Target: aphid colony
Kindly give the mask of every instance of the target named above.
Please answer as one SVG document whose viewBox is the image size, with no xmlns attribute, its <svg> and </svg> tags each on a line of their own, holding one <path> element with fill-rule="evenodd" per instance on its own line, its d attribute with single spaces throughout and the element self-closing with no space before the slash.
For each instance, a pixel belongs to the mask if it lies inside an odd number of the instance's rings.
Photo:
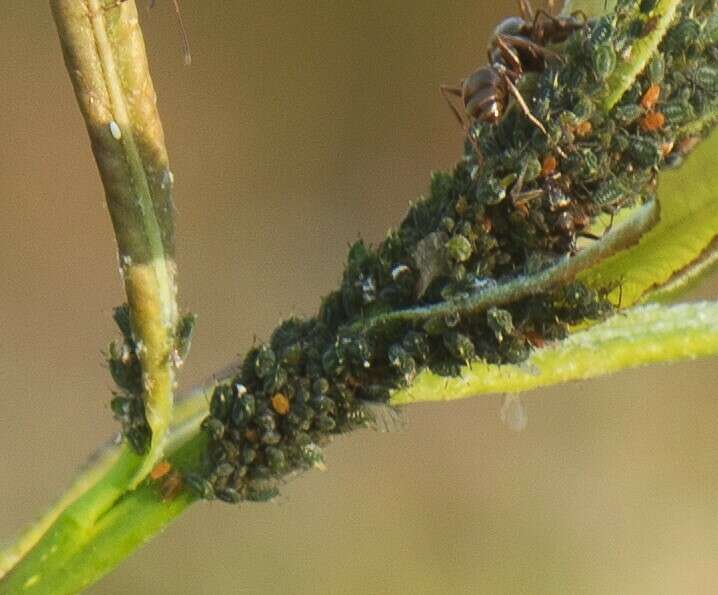
<svg viewBox="0 0 718 595">
<path fill-rule="evenodd" d="M 482 95 L 476 106 L 465 101 L 476 90 L 463 91 L 469 126 L 464 157 L 451 173 L 433 174 L 429 195 L 413 205 L 401 224 L 376 249 L 357 241 L 350 250 L 340 287 L 325 297 L 316 318 L 291 319 L 280 325 L 267 343 L 256 346 L 244 357 L 241 372 L 229 383 L 216 386 L 210 404 L 210 415 L 201 423 L 209 442 L 197 473 L 185 474 L 183 483 L 204 498 L 218 498 L 229 502 L 268 500 L 275 495 L 281 482 L 291 474 L 321 463 L 321 447 L 335 434 L 372 424 L 378 410 L 388 406 L 391 390 L 411 384 L 421 369 L 445 375 L 457 375 L 461 367 L 477 357 L 491 363 L 522 362 L 533 348 L 564 337 L 569 325 L 606 315 L 612 308 L 601 294 L 576 282 L 557 286 L 549 292 L 480 311 L 461 310 L 462 297 L 474 296 L 519 275 L 530 275 L 577 251 L 577 237 L 584 236 L 600 241 L 591 227 L 597 214 L 616 212 L 652 194 L 658 167 L 676 164 L 718 113 L 718 13 L 711 0 L 700 11 L 688 2 L 664 39 L 660 51 L 608 115 L 600 108 L 607 80 L 620 61 L 629 58 L 632 44 L 651 31 L 654 2 L 621 0 L 614 14 L 584 24 L 579 16 L 568 22 L 541 16 L 516 36 L 530 39 L 507 39 L 506 24 L 497 38 L 495 64 L 507 69 L 505 83 L 514 83 L 520 97 Z M 450 314 L 411 317 L 416 310 L 444 303 L 457 304 Z M 369 322 L 389 312 L 404 312 L 393 323 L 373 326 Z M 517 55 L 524 69 L 517 74 L 511 55 Z M 525 69 L 531 54 L 541 61 Z M 526 3 L 521 27 L 527 27 Z"/>
<path fill-rule="evenodd" d="M 132 332 L 129 307 L 125 303 L 114 310 L 113 317 L 122 334 L 122 342 L 114 341 L 110 343 L 107 361 L 111 375 L 119 390 L 115 392 L 110 405 L 116 419 L 121 422 L 123 433 L 131 447 L 139 454 L 145 454 L 149 448 L 152 435 L 145 414 L 143 398 L 144 385 L 139 351 L 140 347 L 135 340 Z M 194 314 L 187 314 L 179 320 L 175 333 L 175 345 L 170 356 L 175 366 L 179 367 L 188 354 L 196 318 Z"/>
<path fill-rule="evenodd" d="M 500 249 L 487 257 L 498 265 L 492 272 L 499 275 L 521 270 L 528 261 L 544 259 L 575 251 L 577 238 L 596 238 L 594 226 L 596 215 L 615 212 L 653 196 L 657 169 L 677 165 L 718 115 L 718 18 L 715 1 L 703 3 L 700 9 L 691 1 L 682 2 L 677 17 L 649 64 L 607 115 L 602 107 L 609 81 L 616 68 L 630 58 L 634 44 L 655 28 L 654 1 L 619 0 L 615 13 L 593 20 L 551 50 L 560 54 L 561 60 L 546 59 L 543 70 L 526 74 L 516 83 L 533 118 L 541 122 L 547 133 L 538 130 L 519 104 L 508 107 L 497 124 L 480 117 L 471 118 L 466 155 L 482 212 Z"/>
</svg>

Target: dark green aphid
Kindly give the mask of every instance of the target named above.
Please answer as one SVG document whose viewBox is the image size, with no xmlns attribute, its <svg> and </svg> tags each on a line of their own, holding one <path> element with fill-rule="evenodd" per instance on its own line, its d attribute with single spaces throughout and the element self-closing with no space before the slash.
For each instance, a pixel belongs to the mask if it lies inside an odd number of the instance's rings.
<svg viewBox="0 0 718 595">
<path fill-rule="evenodd" d="M 201 476 L 194 473 L 188 473 L 183 476 L 184 482 L 195 494 L 201 498 L 209 500 L 214 499 L 215 495 L 214 490 L 211 483 Z"/>
<path fill-rule="evenodd" d="M 592 195 L 592 200 L 599 206 L 604 207 L 613 206 L 623 201 L 627 195 L 627 191 L 619 181 L 614 179 L 604 183 L 595 190 Z"/>
<path fill-rule="evenodd" d="M 498 180 L 490 176 L 489 176 L 482 180 L 482 182 L 477 185 L 476 197 L 480 204 L 491 205 L 497 204 L 504 200 L 506 196 L 506 189 L 502 186 Z"/>
<path fill-rule="evenodd" d="M 428 357 L 429 353 L 428 337 L 423 333 L 416 331 L 409 331 L 402 340 L 402 345 L 409 354 L 417 360 L 423 362 Z"/>
<path fill-rule="evenodd" d="M 666 37 L 665 44 L 669 51 L 676 52 L 685 51 L 699 39 L 701 32 L 701 25 L 694 18 L 681 21 L 677 26 L 670 30 Z"/>
<path fill-rule="evenodd" d="M 280 443 L 282 439 L 282 435 L 278 432 L 273 430 L 269 430 L 264 432 L 261 437 L 261 441 L 263 444 L 272 446 Z"/>
<path fill-rule="evenodd" d="M 613 114 L 617 121 L 623 125 L 626 126 L 630 125 L 643 115 L 644 111 L 640 105 L 636 104 L 629 104 L 625 105 L 619 105 L 614 109 Z"/>
<path fill-rule="evenodd" d="M 443 339 L 444 345 L 451 355 L 456 359 L 462 362 L 467 362 L 475 357 L 475 347 L 470 337 L 458 332 L 450 332 L 445 334 Z"/>
<path fill-rule="evenodd" d="M 487 322 L 489 327 L 493 332 L 498 342 L 501 343 L 505 336 L 513 334 L 515 331 L 511 314 L 508 310 L 492 307 L 487 311 L 486 316 Z"/>
<path fill-rule="evenodd" d="M 465 262 L 470 258 L 473 250 L 471 243 L 464 235 L 455 235 L 447 242 L 446 247 L 448 255 L 456 262 Z"/>
<path fill-rule="evenodd" d="M 326 413 L 322 413 L 315 419 L 315 424 L 317 429 L 322 432 L 331 432 L 336 426 L 336 422 L 332 416 Z"/>
<path fill-rule="evenodd" d="M 280 448 L 274 447 L 268 447 L 265 452 L 267 464 L 274 473 L 279 473 L 285 469 L 287 462 L 284 452 Z"/>
<path fill-rule="evenodd" d="M 130 311 L 128 303 L 125 303 L 114 308 L 113 313 L 113 318 L 126 341 L 132 341 L 132 334 L 130 318 Z"/>
<path fill-rule="evenodd" d="M 221 386 L 217 386 L 214 391 L 210 403 L 210 414 L 214 417 L 224 421 L 228 416 L 231 404 L 231 392 L 229 387 Z"/>
<path fill-rule="evenodd" d="M 630 140 L 628 151 L 633 160 L 641 167 L 654 167 L 658 165 L 661 159 L 661 153 L 660 146 L 655 142 L 645 137 L 639 136 L 632 136 Z"/>
<path fill-rule="evenodd" d="M 209 416 L 203 420 L 201 424 L 201 429 L 207 433 L 209 437 L 215 440 L 220 440 L 223 436 L 225 431 L 225 427 L 221 420 L 218 419 L 211 416 Z"/>
<path fill-rule="evenodd" d="M 645 14 L 650 13 L 656 6 L 659 0 L 641 0 L 640 5 L 640 11 Z"/>
<path fill-rule="evenodd" d="M 250 485 L 246 495 L 246 500 L 253 502 L 269 502 L 279 494 L 279 490 L 276 486 L 268 485 L 258 485 L 254 486 Z"/>
<path fill-rule="evenodd" d="M 395 344 L 390 347 L 388 354 L 389 361 L 393 368 L 397 371 L 407 384 L 412 382 L 416 374 L 417 369 L 415 360 L 402 346 Z"/>
<path fill-rule="evenodd" d="M 231 417 L 232 423 L 238 427 L 241 427 L 245 425 L 254 417 L 256 410 L 256 402 L 254 394 L 245 393 L 240 396 L 237 396 L 234 401 L 231 412 Z"/>
<path fill-rule="evenodd" d="M 177 365 L 181 365 L 188 355 L 191 347 L 191 342 L 197 318 L 196 314 L 190 313 L 182 317 L 177 324 L 175 332 L 175 345 L 176 361 Z"/>
<path fill-rule="evenodd" d="M 221 500 L 225 502 L 234 504 L 238 503 L 242 501 L 242 497 L 240 493 L 236 490 L 232 488 L 224 488 L 216 491 L 216 497 Z"/>
<path fill-rule="evenodd" d="M 660 108 L 665 118 L 667 123 L 674 125 L 681 124 L 692 121 L 695 117 L 695 111 L 692 105 L 686 101 L 678 100 L 665 103 Z"/>
<path fill-rule="evenodd" d="M 710 43 L 718 43 L 718 12 L 714 12 L 707 20 L 704 27 L 703 31 L 703 35 L 706 40 Z"/>
<path fill-rule="evenodd" d="M 652 84 L 658 84 L 662 83 L 665 77 L 666 65 L 664 56 L 660 53 L 656 53 L 649 63 L 647 72 L 648 72 L 649 79 Z"/>
<path fill-rule="evenodd" d="M 580 121 L 584 121 L 590 119 L 594 115 L 595 111 L 595 105 L 591 99 L 586 96 L 582 96 L 576 103 L 573 107 L 572 111 Z"/>
<path fill-rule="evenodd" d="M 138 395 L 143 392 L 142 370 L 141 365 L 136 355 L 128 344 L 125 343 L 121 345 L 113 341 L 110 345 L 108 361 L 108 365 L 111 376 L 116 384 L 122 389 L 132 394 Z"/>
<path fill-rule="evenodd" d="M 614 27 L 613 18 L 609 16 L 605 16 L 593 22 L 588 38 L 588 39 L 592 46 L 596 47 L 607 43 L 611 39 L 614 32 Z"/>
<path fill-rule="evenodd" d="M 693 78 L 697 85 L 698 85 L 710 93 L 718 93 L 718 69 L 710 66 L 701 66 L 694 71 Z"/>
<path fill-rule="evenodd" d="M 147 425 L 131 427 L 125 431 L 125 436 L 132 449 L 139 454 L 146 454 L 149 450 L 151 439 L 151 431 Z"/>
<path fill-rule="evenodd" d="M 135 401 L 134 398 L 123 396 L 115 396 L 111 401 L 111 408 L 116 417 L 122 419 L 129 418 L 132 410 L 132 406 Z"/>
<path fill-rule="evenodd" d="M 269 345 L 265 344 L 260 346 L 257 352 L 255 362 L 255 371 L 258 377 L 263 379 L 269 376 L 275 368 L 276 362 L 276 355 Z"/>
<path fill-rule="evenodd" d="M 594 71 L 596 76 L 599 80 L 605 80 L 612 74 L 615 69 L 617 61 L 616 53 L 613 47 L 608 44 L 604 44 L 595 48 L 592 58 Z"/>
<path fill-rule="evenodd" d="M 336 345 L 331 345 L 324 353 L 322 356 L 322 367 L 327 376 L 334 377 L 341 375 L 344 370 L 344 355 L 337 349 Z"/>
</svg>

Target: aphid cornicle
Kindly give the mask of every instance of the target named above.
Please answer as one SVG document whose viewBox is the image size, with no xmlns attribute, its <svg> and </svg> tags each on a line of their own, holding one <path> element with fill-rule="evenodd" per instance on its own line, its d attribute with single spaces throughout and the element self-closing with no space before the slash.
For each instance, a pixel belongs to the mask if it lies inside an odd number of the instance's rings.
<svg viewBox="0 0 718 595">
<path fill-rule="evenodd" d="M 580 14 L 564 17 L 555 17 L 543 10 L 534 11 L 528 0 L 519 0 L 520 16 L 506 18 L 496 27 L 487 48 L 488 64 L 472 73 L 457 86 L 441 85 L 441 91 L 459 120 L 463 125 L 463 117 L 450 101 L 450 96 L 460 97 L 466 115 L 470 121 L 474 120 L 492 123 L 497 123 L 506 108 L 510 95 L 514 98 L 527 118 L 546 135 L 546 128 L 532 113 L 515 84 L 524 72 L 539 72 L 544 69 L 547 58 L 559 58 L 556 54 L 544 46 L 549 43 L 559 43 L 566 40 L 572 32 L 583 27 L 587 20 Z"/>
</svg>

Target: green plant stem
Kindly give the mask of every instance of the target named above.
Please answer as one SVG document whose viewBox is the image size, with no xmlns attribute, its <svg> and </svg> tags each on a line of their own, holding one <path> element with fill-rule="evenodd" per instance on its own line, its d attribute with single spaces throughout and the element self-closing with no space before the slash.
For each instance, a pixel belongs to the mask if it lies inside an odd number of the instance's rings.
<svg viewBox="0 0 718 595">
<path fill-rule="evenodd" d="M 91 456 L 62 497 L 55 503 L 35 522 L 26 529 L 15 541 L 12 545 L 0 552 L 0 579 L 28 552 L 34 547 L 48 529 L 66 508 L 81 496 L 104 479 L 111 468 L 116 464 L 122 452 L 122 446 L 113 439 L 99 449 Z M 181 398 L 174 409 L 173 422 L 167 442 L 167 446 L 170 450 L 178 443 L 192 424 L 196 426 L 207 413 L 207 404 L 216 382 L 215 378 L 194 389 Z M 218 376 L 222 378 L 229 376 L 228 372 Z"/>
<path fill-rule="evenodd" d="M 22 581 L 23 588 L 31 585 L 43 567 L 61 567 L 92 538 L 94 524 L 120 497 L 139 483 L 160 456 L 172 414 L 174 371 L 171 355 L 177 316 L 174 275 L 171 193 L 172 179 L 141 33 L 133 0 L 108 9 L 98 0 L 51 0 L 50 4 L 58 31 L 65 61 L 88 132 L 103 184 L 117 242 L 121 269 L 130 310 L 131 325 L 142 367 L 146 416 L 153 433 L 148 455 L 141 457 L 123 445 L 97 479 L 91 472 L 71 490 L 80 494 L 56 516 L 48 529 L 11 574 Z M 8 592 L 5 580 L 0 587 L 1 592 Z"/>
<path fill-rule="evenodd" d="M 174 278 L 172 209 L 170 192 L 172 179 L 141 33 L 133 0 L 106 9 L 99 0 L 50 0 L 66 64 L 91 141 L 93 150 L 105 189 L 107 203 L 115 232 L 132 325 L 142 366 L 146 415 L 152 432 L 150 451 L 145 457 L 125 457 L 126 471 L 135 463 L 136 468 L 129 480 L 133 486 L 146 474 L 161 454 L 162 446 L 171 416 L 174 373 L 171 356 L 177 313 Z"/>
</svg>

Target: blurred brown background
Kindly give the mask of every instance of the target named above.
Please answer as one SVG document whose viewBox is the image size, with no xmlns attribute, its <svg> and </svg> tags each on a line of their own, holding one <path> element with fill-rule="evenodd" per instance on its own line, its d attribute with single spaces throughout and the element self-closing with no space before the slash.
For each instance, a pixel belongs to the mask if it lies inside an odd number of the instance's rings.
<svg viewBox="0 0 718 595">
<path fill-rule="evenodd" d="M 308 474 L 285 487 L 278 504 L 242 506 L 198 505 L 91 591 L 98 594 L 297 593 L 718 593 L 718 408 L 715 360 L 625 373 L 615 377 L 531 393 L 524 399 L 530 420 L 524 433 L 512 433 L 499 421 L 500 396 L 409 409 L 409 431 L 389 435 L 364 432 L 340 440 L 327 451 L 329 472 Z M 456 81 L 482 62 L 490 27 L 515 10 L 515 2 L 255 2 L 182 2 L 195 62 L 185 69 L 170 0 L 162 0 L 142 17 L 176 180 L 181 303 L 200 314 L 199 328 L 182 380 L 188 384 L 219 368 L 290 313 L 310 314 L 338 280 L 348 243 L 360 235 L 376 243 L 427 187 L 430 170 L 450 166 L 460 153 L 461 132 L 438 92 L 439 83 Z M 110 311 L 123 298 L 110 225 L 85 132 L 65 73 L 47 3 L 5 0 L 0 15 L 0 272 L 0 387 L 0 538 L 8 540 L 65 488 L 81 460 L 117 428 L 109 412 L 110 382 L 99 352 L 115 334 Z M 692 296 L 716 297 L 716 279 Z"/>
</svg>

